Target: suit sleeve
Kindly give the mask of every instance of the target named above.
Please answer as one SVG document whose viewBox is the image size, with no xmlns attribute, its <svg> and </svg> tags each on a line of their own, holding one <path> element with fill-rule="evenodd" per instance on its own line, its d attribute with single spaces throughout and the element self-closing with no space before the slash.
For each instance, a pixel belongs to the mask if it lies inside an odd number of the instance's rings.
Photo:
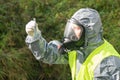
<svg viewBox="0 0 120 80">
<path fill-rule="evenodd" d="M 67 64 L 68 62 L 68 58 L 67 54 L 61 54 L 59 50 L 57 45 L 61 43 L 60 42 L 56 40 L 51 41 L 48 43 L 42 36 L 40 32 L 38 33 L 32 38 L 28 36 L 27 36 L 25 41 L 28 47 L 31 51 L 33 55 L 34 55 L 37 60 L 42 61 L 45 63 L 52 64 Z"/>
<path fill-rule="evenodd" d="M 120 58 L 114 56 L 110 56 L 112 57 L 109 57 L 103 60 L 100 65 L 98 65 L 94 73 L 94 80 L 120 80 Z"/>
</svg>

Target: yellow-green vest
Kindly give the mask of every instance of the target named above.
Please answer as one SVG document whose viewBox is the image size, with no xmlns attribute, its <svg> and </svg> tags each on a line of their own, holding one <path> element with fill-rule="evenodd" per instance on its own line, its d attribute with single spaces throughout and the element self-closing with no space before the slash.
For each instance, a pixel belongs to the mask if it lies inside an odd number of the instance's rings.
<svg viewBox="0 0 120 80">
<path fill-rule="evenodd" d="M 111 44 L 110 44 L 105 40 L 104 44 L 103 44 L 97 48 L 91 53 L 90 54 L 84 62 L 80 68 L 80 70 L 76 76 L 76 54 L 77 52 L 76 51 L 72 51 L 68 52 L 69 58 L 69 63 L 71 70 L 72 80 L 94 80 L 94 71 L 97 66 L 98 65 L 99 65 L 101 61 L 107 57 L 112 56 L 116 56 L 120 57 L 120 56 L 116 51 Z"/>
</svg>

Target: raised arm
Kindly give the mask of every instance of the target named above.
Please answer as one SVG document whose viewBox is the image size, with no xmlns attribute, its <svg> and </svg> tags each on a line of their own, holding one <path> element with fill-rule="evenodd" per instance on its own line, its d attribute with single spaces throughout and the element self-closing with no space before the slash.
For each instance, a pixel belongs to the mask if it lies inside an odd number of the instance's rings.
<svg viewBox="0 0 120 80">
<path fill-rule="evenodd" d="M 60 52 L 62 48 L 60 46 L 63 44 L 59 42 L 60 41 L 54 40 L 49 42 L 49 43 L 42 37 L 41 32 L 38 28 L 37 24 L 35 20 L 32 20 L 26 24 L 26 33 L 28 34 L 25 41 L 28 47 L 31 51 L 37 60 L 40 60 L 44 62 L 44 63 L 53 64 L 64 64 L 68 63 L 68 58 L 67 54 L 63 54 Z"/>
</svg>

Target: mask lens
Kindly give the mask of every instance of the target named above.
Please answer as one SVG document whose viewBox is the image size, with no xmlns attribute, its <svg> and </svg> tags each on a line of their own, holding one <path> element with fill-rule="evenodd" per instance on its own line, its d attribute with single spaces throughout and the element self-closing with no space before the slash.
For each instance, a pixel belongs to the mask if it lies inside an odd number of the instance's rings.
<svg viewBox="0 0 120 80">
<path fill-rule="evenodd" d="M 74 30 L 73 29 L 74 24 L 72 22 L 68 21 L 65 28 L 64 34 L 64 38 L 67 38 L 67 41 L 69 38 L 69 41 L 78 41 L 79 40 L 75 34 Z"/>
</svg>

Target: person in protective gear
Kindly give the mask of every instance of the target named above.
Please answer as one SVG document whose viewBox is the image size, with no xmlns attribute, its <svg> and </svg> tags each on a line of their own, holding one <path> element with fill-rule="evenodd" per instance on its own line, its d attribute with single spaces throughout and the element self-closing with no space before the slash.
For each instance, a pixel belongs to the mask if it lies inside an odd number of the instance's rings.
<svg viewBox="0 0 120 80">
<path fill-rule="evenodd" d="M 71 70 L 71 72 L 72 80 L 120 80 L 120 56 L 110 43 L 105 40 L 102 35 L 103 29 L 102 30 L 102 25 L 99 13 L 94 9 L 88 8 L 81 8 L 73 14 L 73 15 L 68 21 L 66 25 L 64 33 L 64 37 L 62 41 L 55 40 L 48 42 L 43 38 L 40 31 L 37 27 L 37 22 L 36 24 L 35 20 L 32 20 L 26 24 L 26 31 L 28 35 L 26 38 L 26 41 L 25 41 L 31 51 L 37 60 L 43 61 L 44 63 L 53 64 L 67 64 L 69 63 Z"/>
</svg>

